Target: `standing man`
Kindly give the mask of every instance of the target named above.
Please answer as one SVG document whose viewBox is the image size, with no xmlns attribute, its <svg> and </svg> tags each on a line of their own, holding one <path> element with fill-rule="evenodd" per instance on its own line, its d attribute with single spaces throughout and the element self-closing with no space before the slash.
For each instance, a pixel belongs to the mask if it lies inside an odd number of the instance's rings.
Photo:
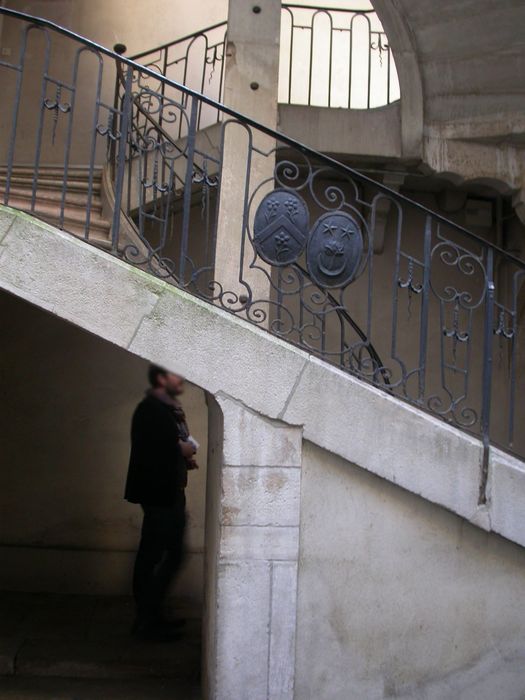
<svg viewBox="0 0 525 700">
<path fill-rule="evenodd" d="M 170 583 L 182 564 L 185 523 L 185 488 L 187 484 L 187 471 L 197 467 L 194 457 L 197 445 L 189 434 L 183 410 L 177 398 L 184 392 L 184 378 L 152 364 L 148 374 L 150 389 L 134 411 L 131 430 L 131 453 L 125 495 L 128 502 L 140 504 L 144 513 L 141 538 L 134 569 L 133 588 L 137 611 L 134 633 L 146 639 L 167 641 L 175 635 L 175 626 L 163 618 L 163 606 Z"/>
</svg>

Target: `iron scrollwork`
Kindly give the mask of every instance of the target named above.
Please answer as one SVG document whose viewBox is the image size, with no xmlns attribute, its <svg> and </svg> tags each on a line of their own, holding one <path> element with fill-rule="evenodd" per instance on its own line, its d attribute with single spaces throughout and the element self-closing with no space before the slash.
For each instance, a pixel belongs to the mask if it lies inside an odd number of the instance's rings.
<svg viewBox="0 0 525 700">
<path fill-rule="evenodd" d="M 56 137 L 56 133 L 58 122 L 59 113 L 66 114 L 71 112 L 71 103 L 61 101 L 62 87 L 59 83 L 56 87 L 55 99 L 48 98 L 44 98 L 43 103 L 44 108 L 54 112 L 53 116 L 52 139 L 52 144 L 54 145 Z"/>
</svg>

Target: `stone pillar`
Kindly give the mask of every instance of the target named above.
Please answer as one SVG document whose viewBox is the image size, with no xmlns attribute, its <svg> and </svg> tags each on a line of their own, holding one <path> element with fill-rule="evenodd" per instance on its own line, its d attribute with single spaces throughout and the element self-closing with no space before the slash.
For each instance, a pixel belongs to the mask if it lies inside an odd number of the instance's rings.
<svg viewBox="0 0 525 700">
<path fill-rule="evenodd" d="M 239 281 L 239 266 L 243 263 L 243 278 L 253 290 L 253 299 L 268 299 L 269 289 L 268 278 L 264 273 L 250 268 L 253 257 L 253 250 L 243 229 L 243 217 L 245 204 L 261 183 L 268 181 L 257 193 L 250 210 L 249 222 L 253 221 L 253 216 L 258 203 L 267 192 L 273 188 L 274 155 L 265 156 L 249 148 L 250 133 L 240 124 L 232 122 L 225 116 L 219 209 L 215 263 L 215 277 L 224 290 L 246 297 L 248 289 Z M 224 97 L 225 104 L 271 128 L 276 129 L 278 114 L 277 108 L 281 4 L 280 0 L 229 0 Z M 275 147 L 275 141 L 256 130 L 251 130 L 252 146 L 264 153 L 271 152 Z M 238 308 L 243 304 L 230 298 L 231 308 Z M 245 246 L 244 255 L 241 254 L 243 234 Z M 262 261 L 257 261 L 261 267 L 266 267 Z M 248 166 L 249 155 L 252 163 Z"/>
<path fill-rule="evenodd" d="M 220 452 L 218 436 L 210 435 L 211 454 L 208 469 L 210 473 L 207 532 L 206 677 L 207 700 L 292 700 L 294 683 L 301 470 L 302 429 L 259 416 L 228 397 L 220 397 L 210 405 L 210 425 L 215 432 L 219 426 L 223 429 L 223 446 Z"/>
</svg>

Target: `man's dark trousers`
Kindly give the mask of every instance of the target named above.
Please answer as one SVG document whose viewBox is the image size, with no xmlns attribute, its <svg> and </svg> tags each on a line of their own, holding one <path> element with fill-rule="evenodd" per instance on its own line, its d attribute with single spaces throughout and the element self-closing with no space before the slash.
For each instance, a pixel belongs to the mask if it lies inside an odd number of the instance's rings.
<svg viewBox="0 0 525 700">
<path fill-rule="evenodd" d="M 146 626 L 162 619 L 162 607 L 171 581 L 181 565 L 183 558 L 183 543 L 186 518 L 185 511 L 185 495 L 183 489 L 178 489 L 173 506 L 163 506 L 142 504 L 144 514 L 141 538 L 134 569 L 133 590 L 137 608 L 138 624 Z"/>
</svg>

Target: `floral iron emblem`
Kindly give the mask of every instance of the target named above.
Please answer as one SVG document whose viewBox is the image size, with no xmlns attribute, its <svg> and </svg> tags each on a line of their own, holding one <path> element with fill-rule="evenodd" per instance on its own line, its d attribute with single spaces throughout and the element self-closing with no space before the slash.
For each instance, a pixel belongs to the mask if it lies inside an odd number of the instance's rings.
<svg viewBox="0 0 525 700">
<path fill-rule="evenodd" d="M 354 278 L 363 253 L 363 238 L 359 226 L 353 217 L 345 212 L 339 212 L 322 215 L 315 223 L 308 242 L 307 255 L 307 264 L 309 273 L 314 282 L 321 287 L 344 287 Z"/>
<path fill-rule="evenodd" d="M 284 189 L 276 189 L 265 196 L 259 205 L 255 215 L 253 228 L 254 234 L 254 245 L 259 256 L 268 263 L 277 266 L 283 266 L 288 265 L 296 261 L 305 248 L 309 227 L 309 215 L 307 206 L 303 199 L 295 193 Z"/>
</svg>

